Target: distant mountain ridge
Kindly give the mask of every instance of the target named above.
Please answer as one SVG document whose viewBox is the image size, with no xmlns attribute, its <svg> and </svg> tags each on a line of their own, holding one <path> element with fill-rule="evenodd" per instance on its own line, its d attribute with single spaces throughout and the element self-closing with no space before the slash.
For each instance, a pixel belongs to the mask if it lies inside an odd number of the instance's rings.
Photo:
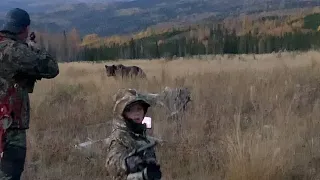
<svg viewBox="0 0 320 180">
<path fill-rule="evenodd" d="M 320 2 L 316 0 L 234 0 L 140 0 L 128 1 L 106 0 L 96 0 L 89 3 L 83 3 L 85 0 L 79 0 L 65 1 L 59 0 L 52 4 L 48 3 L 40 4 L 40 0 L 27 0 L 18 5 L 22 6 L 24 2 L 28 4 L 27 8 L 31 9 L 32 23 L 33 27 L 38 30 L 55 33 L 59 33 L 76 28 L 81 36 L 94 33 L 100 36 L 108 36 L 118 34 L 126 34 L 140 31 L 148 27 L 162 23 L 169 23 L 174 24 L 191 22 L 213 17 L 217 18 L 221 18 L 238 15 L 242 13 L 252 13 L 256 12 L 296 8 L 319 6 Z M 4 5 L 0 10 L 9 6 L 8 0 L 4 0 Z M 23 0 L 15 0 L 21 2 Z M 1 14 L 0 16 L 0 24 L 1 22 Z"/>
<path fill-rule="evenodd" d="M 47 12 L 47 9 L 58 8 L 62 6 L 75 4 L 80 3 L 92 4 L 93 3 L 110 3 L 122 1 L 132 1 L 130 0 L 81 0 L 56 0 L 52 1 L 46 0 L 1 0 L 0 13 L 3 13 L 11 9 L 16 7 L 25 9 L 26 10 L 31 13 Z"/>
</svg>

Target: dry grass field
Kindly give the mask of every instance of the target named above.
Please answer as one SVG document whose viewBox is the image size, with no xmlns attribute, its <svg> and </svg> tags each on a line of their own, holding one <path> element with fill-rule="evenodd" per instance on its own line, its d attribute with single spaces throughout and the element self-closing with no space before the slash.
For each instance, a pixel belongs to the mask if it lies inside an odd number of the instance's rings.
<svg viewBox="0 0 320 180">
<path fill-rule="evenodd" d="M 117 80 L 106 76 L 104 65 L 121 62 L 89 63 L 72 63 L 60 64 L 60 75 L 52 80 L 42 80 L 37 83 L 33 94 L 30 94 L 32 110 L 30 128 L 28 132 L 28 155 L 23 179 L 31 180 L 87 180 L 91 179 L 100 180 L 109 179 L 105 171 L 103 150 L 95 149 L 96 154 L 77 150 L 73 146 L 90 138 L 95 139 L 104 138 L 109 135 L 113 104 L 112 96 L 120 87 L 135 88 L 141 91 L 159 92 L 166 86 L 174 87 L 186 86 L 191 88 L 192 99 L 181 125 L 183 131 L 177 131 L 177 124 L 165 118 L 161 109 L 152 108 L 149 115 L 153 118 L 154 135 L 168 141 L 157 148 L 159 158 L 165 180 L 303 180 L 320 179 L 320 52 L 311 51 L 306 53 L 291 53 L 256 55 L 199 57 L 199 58 L 168 61 L 164 60 L 150 60 L 120 61 L 125 65 L 138 65 L 145 71 L 148 77 L 148 81 L 134 80 Z"/>
</svg>

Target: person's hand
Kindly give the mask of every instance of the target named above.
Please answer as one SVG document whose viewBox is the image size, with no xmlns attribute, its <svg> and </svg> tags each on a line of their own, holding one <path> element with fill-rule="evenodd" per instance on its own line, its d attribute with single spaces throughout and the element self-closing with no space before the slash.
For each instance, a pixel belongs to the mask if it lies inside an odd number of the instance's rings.
<svg viewBox="0 0 320 180">
<path fill-rule="evenodd" d="M 146 159 L 145 158 L 144 162 L 146 166 L 150 164 L 157 164 L 157 160 L 153 157 L 150 157 Z"/>
<path fill-rule="evenodd" d="M 39 45 L 31 41 L 28 41 L 27 45 L 28 43 L 28 45 L 33 51 L 38 52 L 40 51 L 40 49 Z"/>
<path fill-rule="evenodd" d="M 149 164 L 147 166 L 144 170 L 143 174 L 144 180 L 154 180 L 161 179 L 162 175 L 162 173 L 160 169 L 160 165 L 153 163 Z"/>
<path fill-rule="evenodd" d="M 139 156 L 132 156 L 128 158 L 127 158 L 125 162 L 126 166 L 128 172 L 133 173 L 139 171 L 141 171 L 140 166 L 143 166 L 144 162 Z"/>
<path fill-rule="evenodd" d="M 34 32 L 31 32 L 29 36 L 30 40 L 33 41 L 34 41 L 34 40 L 36 37 Z"/>
</svg>

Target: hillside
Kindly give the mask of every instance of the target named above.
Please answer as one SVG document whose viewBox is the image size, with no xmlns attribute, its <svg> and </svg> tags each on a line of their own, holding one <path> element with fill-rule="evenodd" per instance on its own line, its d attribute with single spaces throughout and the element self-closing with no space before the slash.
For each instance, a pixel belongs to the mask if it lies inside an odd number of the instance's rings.
<svg viewBox="0 0 320 180">
<path fill-rule="evenodd" d="M 237 16 L 230 16 L 224 19 L 212 17 L 186 24 L 182 23 L 178 24 L 163 23 L 159 26 L 150 26 L 146 30 L 135 33 L 129 33 L 125 35 L 101 36 L 98 34 L 89 34 L 82 37 L 79 34 L 79 29 L 75 29 L 57 34 L 36 32 L 38 43 L 47 49 L 61 61 L 79 61 L 84 60 L 88 61 L 124 59 L 145 59 L 165 57 L 181 57 L 193 55 L 216 54 L 229 54 L 268 53 L 280 51 L 305 51 L 311 49 L 320 48 L 320 27 L 320 7 L 310 8 L 288 9 L 287 10 L 263 12 Z"/>
<path fill-rule="evenodd" d="M 303 8 L 279 11 L 274 11 L 250 14 L 248 15 L 232 16 L 222 19 L 211 17 L 196 22 L 180 23 L 172 23 L 168 22 L 153 26 L 148 27 L 146 30 L 131 34 L 110 36 L 102 37 L 97 34 L 91 34 L 84 36 L 82 43 L 83 46 L 97 46 L 113 44 L 114 43 L 119 44 L 128 43 L 131 39 L 149 41 L 155 38 L 164 42 L 191 36 L 190 34 L 197 36 L 208 36 L 208 31 L 204 32 L 204 29 L 213 27 L 218 24 L 220 24 L 228 30 L 231 31 L 235 31 L 238 36 L 246 34 L 250 32 L 256 35 L 269 35 L 280 36 L 285 34 L 283 33 L 297 32 L 311 32 L 317 30 L 320 25 L 320 7 L 315 7 L 313 8 Z M 175 30 L 174 34 L 170 33 Z M 199 38 L 203 39 L 204 37 Z"/>
<path fill-rule="evenodd" d="M 52 8 L 48 11 L 37 13 L 32 13 L 33 22 L 34 28 L 40 31 L 45 31 L 54 33 L 63 31 L 64 30 L 68 31 L 74 28 L 78 29 L 81 36 L 94 33 L 100 36 L 108 36 L 116 34 L 126 34 L 143 30 L 150 26 L 165 23 L 189 23 L 196 22 L 200 20 L 212 17 L 221 18 L 242 13 L 249 13 L 275 10 L 307 7 L 311 7 L 318 5 L 318 1 L 310 0 L 302 0 L 298 1 L 292 0 L 254 0 L 249 2 L 245 0 L 160 0 L 137 0 L 129 2 L 95 3 L 84 3 L 70 4 L 58 7 Z"/>
<path fill-rule="evenodd" d="M 128 59 L 148 59 L 165 57 L 166 58 L 181 57 L 197 55 L 218 54 L 259 54 L 276 52 L 281 51 L 303 51 L 320 48 L 320 12 L 319 8 L 313 8 L 297 11 L 287 12 L 277 15 L 271 12 L 267 13 L 261 13 L 217 20 L 212 21 L 208 20 L 196 23 L 185 27 L 161 29 L 153 28 L 132 35 L 122 36 L 100 37 L 96 34 L 92 34 L 85 36 L 82 42 L 83 47 L 80 53 L 85 60 L 97 61 L 102 60 Z"/>
</svg>

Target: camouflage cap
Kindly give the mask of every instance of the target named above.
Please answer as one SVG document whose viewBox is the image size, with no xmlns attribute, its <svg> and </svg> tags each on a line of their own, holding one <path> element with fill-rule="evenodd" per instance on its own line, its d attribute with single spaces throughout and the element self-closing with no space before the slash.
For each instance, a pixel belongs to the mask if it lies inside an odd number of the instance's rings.
<svg viewBox="0 0 320 180">
<path fill-rule="evenodd" d="M 23 29 L 24 28 L 30 25 L 31 22 L 29 14 L 24 10 L 19 8 L 16 8 L 12 9 L 7 13 L 5 17 L 5 21 L 1 29 L 1 31 L 6 31 L 17 34 L 18 33 L 20 33 Z"/>
<path fill-rule="evenodd" d="M 150 104 L 143 95 L 139 94 L 135 89 L 121 89 L 113 96 L 113 101 L 114 99 L 115 103 L 113 110 L 114 116 L 117 116 L 122 118 L 122 114 L 125 108 L 129 105 L 135 102 L 140 101 L 147 107 L 150 107 Z"/>
</svg>

